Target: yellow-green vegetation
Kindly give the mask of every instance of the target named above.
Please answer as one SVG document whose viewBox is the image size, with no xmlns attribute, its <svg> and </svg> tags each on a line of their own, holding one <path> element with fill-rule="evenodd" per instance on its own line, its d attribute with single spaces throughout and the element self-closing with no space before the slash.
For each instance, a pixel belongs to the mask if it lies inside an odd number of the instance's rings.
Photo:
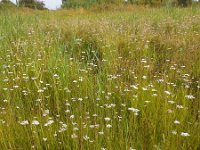
<svg viewBox="0 0 200 150">
<path fill-rule="evenodd" d="M 104 149 L 109 150 L 150 150 L 154 149 L 171 150 L 195 150 L 200 149 L 200 128 L 199 124 L 200 106 L 200 13 L 199 7 L 187 8 L 149 8 L 130 6 L 125 6 L 121 8 L 104 11 L 78 9 L 77 10 L 42 11 L 23 9 L 0 11 L 0 87 L 0 149 L 39 149 L 48 149 L 52 150 L 61 149 L 83 150 L 87 149 L 96 150 Z"/>
</svg>

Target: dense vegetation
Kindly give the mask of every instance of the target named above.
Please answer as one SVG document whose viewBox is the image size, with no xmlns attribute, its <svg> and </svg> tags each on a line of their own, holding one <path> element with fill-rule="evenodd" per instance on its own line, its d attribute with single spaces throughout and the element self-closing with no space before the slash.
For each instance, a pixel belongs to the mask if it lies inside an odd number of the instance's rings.
<svg viewBox="0 0 200 150">
<path fill-rule="evenodd" d="M 34 9 L 45 9 L 45 5 L 43 1 L 33 0 L 16 0 L 16 4 L 12 2 L 9 0 L 1 0 L 0 5 L 0 6 L 5 5 L 2 7 L 6 8 L 5 7 L 7 8 L 9 6 L 15 7 L 17 6 L 22 7 L 26 7 Z"/>
<path fill-rule="evenodd" d="M 62 7 L 65 8 L 78 8 L 82 7 L 83 8 L 98 7 L 108 7 L 110 4 L 115 5 L 124 5 L 133 4 L 142 5 L 159 6 L 169 6 L 167 5 L 174 6 L 179 6 L 183 7 L 190 6 L 192 4 L 192 0 L 62 0 L 63 4 Z"/>
<path fill-rule="evenodd" d="M 0 10 L 0 103 L 0 149 L 98 149 L 117 150 L 148 149 L 196 150 L 200 149 L 200 128 L 199 124 L 200 106 L 200 42 L 200 9 L 196 7 L 182 9 L 178 8 L 146 8 L 126 5 L 102 12 L 80 9 L 74 10 L 42 11 L 23 9 Z"/>
<path fill-rule="evenodd" d="M 17 4 L 20 6 L 32 8 L 39 9 L 44 9 L 45 7 L 45 5 L 43 1 L 29 0 L 19 0 Z"/>
<path fill-rule="evenodd" d="M 86 9 L 94 7 L 99 8 L 105 9 L 111 6 L 112 5 L 118 5 L 116 6 L 125 5 L 140 5 L 159 6 L 178 6 L 185 7 L 190 6 L 192 5 L 192 1 L 193 0 L 62 0 L 62 8 L 82 8 Z M 19 6 L 24 7 L 28 7 L 34 9 L 45 9 L 45 6 L 43 1 L 37 0 L 16 0 L 16 5 Z M 15 5 L 9 0 L 1 0 L 0 4 L 10 4 Z M 193 1 L 193 2 L 195 5 L 197 4 L 199 0 L 198 0 Z"/>
</svg>

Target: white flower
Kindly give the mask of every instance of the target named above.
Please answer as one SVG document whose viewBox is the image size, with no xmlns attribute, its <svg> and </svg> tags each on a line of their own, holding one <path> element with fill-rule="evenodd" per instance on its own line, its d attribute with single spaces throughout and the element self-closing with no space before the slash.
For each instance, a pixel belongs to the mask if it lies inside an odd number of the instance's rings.
<svg viewBox="0 0 200 150">
<path fill-rule="evenodd" d="M 138 90 L 138 87 L 135 85 L 131 85 L 130 87 L 135 88 L 133 89 Z"/>
<path fill-rule="evenodd" d="M 62 124 L 62 128 L 61 126 L 60 129 L 59 128 L 58 132 L 63 132 L 67 130 L 67 125 L 62 122 L 59 122 Z"/>
<path fill-rule="evenodd" d="M 111 124 L 107 124 L 106 126 L 107 128 L 111 128 L 113 126 Z"/>
<path fill-rule="evenodd" d="M 64 111 L 67 113 L 69 113 L 71 111 L 68 109 Z"/>
<path fill-rule="evenodd" d="M 168 94 L 166 95 L 171 95 L 172 93 L 168 91 L 164 91 L 164 93 Z"/>
<path fill-rule="evenodd" d="M 39 121 L 35 120 L 33 120 L 32 123 L 32 125 L 39 125 L 40 124 Z"/>
<path fill-rule="evenodd" d="M 143 91 L 147 91 L 148 89 L 145 87 L 142 88 Z"/>
<path fill-rule="evenodd" d="M 57 131 L 61 133 L 62 132 L 66 131 L 67 129 L 63 127 L 62 127 Z"/>
<path fill-rule="evenodd" d="M 79 101 L 83 101 L 83 98 L 78 98 Z"/>
<path fill-rule="evenodd" d="M 70 119 L 72 119 L 76 116 L 72 115 L 71 114 Z"/>
<path fill-rule="evenodd" d="M 144 76 L 141 78 L 146 79 L 147 79 L 147 76 Z"/>
<path fill-rule="evenodd" d="M 43 138 L 43 141 L 47 141 L 47 138 Z"/>
<path fill-rule="evenodd" d="M 154 97 L 158 96 L 158 94 L 154 93 L 156 94 L 151 95 Z"/>
<path fill-rule="evenodd" d="M 158 79 L 157 82 L 160 83 L 164 82 L 164 79 Z"/>
<path fill-rule="evenodd" d="M 97 114 L 93 114 L 93 117 L 97 117 L 98 115 Z"/>
<path fill-rule="evenodd" d="M 185 108 L 181 105 L 176 105 L 176 107 L 180 109 Z"/>
<path fill-rule="evenodd" d="M 87 135 L 82 138 L 87 141 L 88 140 L 90 139 Z"/>
<path fill-rule="evenodd" d="M 25 120 L 19 123 L 22 125 L 28 125 L 29 124 L 28 120 Z"/>
<path fill-rule="evenodd" d="M 60 76 L 57 74 L 52 75 L 56 78 Z"/>
<path fill-rule="evenodd" d="M 44 110 L 43 115 L 43 116 L 47 116 L 49 114 L 49 110 L 47 109 L 48 110 Z"/>
<path fill-rule="evenodd" d="M 72 133 L 71 138 L 74 138 L 72 139 L 79 137 L 75 134 L 73 134 Z"/>
<path fill-rule="evenodd" d="M 187 137 L 191 135 L 190 134 L 185 132 L 181 132 L 181 136 Z"/>
<path fill-rule="evenodd" d="M 175 102 L 171 100 L 169 101 L 167 102 L 171 104 L 172 104 L 176 103 Z"/>
<path fill-rule="evenodd" d="M 57 133 L 55 131 L 54 136 L 55 137 L 57 137 Z"/>
<path fill-rule="evenodd" d="M 43 93 L 45 91 L 43 89 L 39 89 L 38 92 L 39 93 Z"/>
<path fill-rule="evenodd" d="M 105 132 L 101 131 L 97 133 L 99 133 L 99 135 L 103 135 L 104 133 Z"/>
<path fill-rule="evenodd" d="M 55 122 L 52 120 L 48 120 L 48 122 L 43 125 L 46 126 L 53 124 Z"/>
<path fill-rule="evenodd" d="M 91 125 L 88 127 L 93 128 L 95 127 L 95 125 Z"/>
<path fill-rule="evenodd" d="M 74 126 L 73 131 L 78 131 L 79 130 L 76 126 L 75 128 Z"/>
<path fill-rule="evenodd" d="M 169 109 L 166 111 L 169 113 L 173 113 L 173 110 Z"/>
<path fill-rule="evenodd" d="M 185 97 L 188 99 L 194 99 L 196 98 L 192 95 L 186 95 Z"/>
<path fill-rule="evenodd" d="M 176 135 L 177 133 L 178 132 L 174 130 L 170 132 L 173 134 Z"/>
<path fill-rule="evenodd" d="M 105 121 L 109 121 L 112 120 L 108 117 L 104 118 Z"/>
<path fill-rule="evenodd" d="M 140 110 L 139 110 L 135 108 L 128 108 L 128 110 L 132 111 L 132 112 L 136 114 L 134 115 L 138 115 L 138 114 Z"/>
<path fill-rule="evenodd" d="M 174 124 L 180 124 L 180 121 L 176 120 L 175 119 Z"/>
</svg>

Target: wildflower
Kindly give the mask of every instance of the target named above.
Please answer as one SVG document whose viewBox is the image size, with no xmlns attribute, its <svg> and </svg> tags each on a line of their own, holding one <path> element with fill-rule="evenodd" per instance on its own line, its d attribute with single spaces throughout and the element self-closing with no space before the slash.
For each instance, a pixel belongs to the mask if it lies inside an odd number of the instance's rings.
<svg viewBox="0 0 200 150">
<path fill-rule="evenodd" d="M 94 117 L 95 117 L 99 116 L 96 114 L 91 115 Z"/>
<path fill-rule="evenodd" d="M 170 132 L 173 134 L 176 135 L 177 133 L 178 132 L 174 130 Z"/>
<path fill-rule="evenodd" d="M 42 101 L 42 99 L 38 99 L 35 101 L 40 102 Z"/>
<path fill-rule="evenodd" d="M 28 125 L 29 124 L 28 120 L 25 120 L 19 123 L 22 125 Z"/>
<path fill-rule="evenodd" d="M 185 97 L 188 99 L 194 99 L 196 98 L 192 95 L 186 95 Z"/>
<path fill-rule="evenodd" d="M 71 111 L 68 109 L 64 111 L 67 113 L 69 113 Z"/>
<path fill-rule="evenodd" d="M 104 133 L 105 132 L 101 131 L 97 133 L 99 133 L 99 135 L 103 135 Z"/>
<path fill-rule="evenodd" d="M 187 137 L 191 135 L 190 134 L 185 132 L 181 132 L 181 136 Z"/>
<path fill-rule="evenodd" d="M 91 125 L 88 127 L 93 128 L 95 127 L 95 125 Z"/>
<path fill-rule="evenodd" d="M 106 121 L 110 121 L 111 119 L 107 117 L 103 119 Z"/>
<path fill-rule="evenodd" d="M 97 129 L 100 125 L 99 124 L 95 124 L 95 126 Z"/>
<path fill-rule="evenodd" d="M 9 101 L 5 99 L 5 100 L 2 101 L 5 102 L 5 103 Z"/>
<path fill-rule="evenodd" d="M 176 107 L 180 109 L 185 108 L 181 105 L 176 105 Z"/>
<path fill-rule="evenodd" d="M 71 114 L 70 119 L 72 119 L 76 116 L 72 115 Z"/>
<path fill-rule="evenodd" d="M 157 82 L 160 83 L 164 82 L 164 79 L 158 79 Z"/>
<path fill-rule="evenodd" d="M 153 97 L 155 97 L 159 95 L 155 93 L 156 94 L 152 94 Z"/>
<path fill-rule="evenodd" d="M 83 98 L 78 98 L 79 101 L 83 101 Z"/>
<path fill-rule="evenodd" d="M 147 79 L 147 76 L 144 76 L 141 78 L 146 79 Z"/>
<path fill-rule="evenodd" d="M 171 95 L 172 93 L 168 91 L 164 91 L 167 95 Z"/>
<path fill-rule="evenodd" d="M 133 89 L 138 90 L 138 87 L 135 85 L 131 85 L 130 87 L 135 88 Z"/>
<path fill-rule="evenodd" d="M 67 129 L 62 127 L 57 131 L 61 133 L 62 132 L 66 131 Z"/>
<path fill-rule="evenodd" d="M 172 104 L 176 103 L 175 102 L 171 100 L 172 101 L 168 101 L 168 103 Z"/>
<path fill-rule="evenodd" d="M 39 93 L 43 93 L 45 91 L 43 89 L 39 89 L 38 92 Z"/>
<path fill-rule="evenodd" d="M 111 124 L 107 124 L 106 126 L 107 128 L 111 128 L 113 126 Z"/>
<path fill-rule="evenodd" d="M 173 113 L 173 110 L 169 109 L 166 111 L 169 113 Z"/>
<path fill-rule="evenodd" d="M 60 76 L 57 74 L 52 75 L 56 78 Z"/>
<path fill-rule="evenodd" d="M 174 124 L 180 124 L 180 121 L 176 120 L 175 119 Z"/>
<path fill-rule="evenodd" d="M 75 134 L 73 134 L 72 133 L 71 138 L 74 138 L 72 139 L 79 137 Z"/>
<path fill-rule="evenodd" d="M 49 110 L 47 109 L 48 110 L 44 110 L 43 115 L 43 116 L 47 116 L 49 114 Z"/>
<path fill-rule="evenodd" d="M 73 83 L 77 83 L 79 81 L 75 80 L 74 79 Z"/>
<path fill-rule="evenodd" d="M 44 126 L 48 126 L 54 123 L 54 121 L 52 120 L 48 120 L 48 122 L 44 124 Z"/>
<path fill-rule="evenodd" d="M 67 130 L 67 125 L 62 122 L 60 122 L 62 125 L 58 131 L 59 132 L 63 132 Z"/>
<path fill-rule="evenodd" d="M 88 140 L 90 139 L 87 135 L 82 138 L 87 141 Z"/>
<path fill-rule="evenodd" d="M 14 85 L 13 88 L 15 88 L 15 89 L 19 87 L 18 85 Z"/>
<path fill-rule="evenodd" d="M 129 108 L 127 109 L 135 113 L 135 115 L 139 115 L 138 114 L 140 110 L 139 110 L 135 108 Z"/>
<path fill-rule="evenodd" d="M 48 138 L 43 138 L 43 142 L 44 140 L 46 143 L 47 139 Z"/>
<path fill-rule="evenodd" d="M 33 120 L 32 123 L 32 125 L 39 125 L 40 124 L 39 121 L 35 120 Z"/>
<path fill-rule="evenodd" d="M 147 91 L 148 89 L 145 87 L 142 88 L 143 91 Z"/>
<path fill-rule="evenodd" d="M 150 68 L 150 65 L 146 65 L 146 66 L 143 67 L 145 68 Z"/>
<path fill-rule="evenodd" d="M 57 137 L 57 133 L 55 131 L 54 136 Z"/>
</svg>

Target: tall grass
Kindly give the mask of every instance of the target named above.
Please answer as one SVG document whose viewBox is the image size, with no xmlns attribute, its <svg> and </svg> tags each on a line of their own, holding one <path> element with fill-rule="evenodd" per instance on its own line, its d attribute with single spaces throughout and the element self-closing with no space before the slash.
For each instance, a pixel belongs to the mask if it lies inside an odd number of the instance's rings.
<svg viewBox="0 0 200 150">
<path fill-rule="evenodd" d="M 136 8 L 128 7 L 121 12 L 117 11 L 95 12 L 83 10 L 39 11 L 18 10 L 14 13 L 1 13 L 0 18 L 0 66 L 1 71 L 0 82 L 0 149 L 132 149 L 189 149 L 196 150 L 200 148 L 199 104 L 200 94 L 199 89 L 200 65 L 200 10 L 189 8 L 185 9 L 173 8 L 168 9 L 164 8 Z"/>
</svg>

